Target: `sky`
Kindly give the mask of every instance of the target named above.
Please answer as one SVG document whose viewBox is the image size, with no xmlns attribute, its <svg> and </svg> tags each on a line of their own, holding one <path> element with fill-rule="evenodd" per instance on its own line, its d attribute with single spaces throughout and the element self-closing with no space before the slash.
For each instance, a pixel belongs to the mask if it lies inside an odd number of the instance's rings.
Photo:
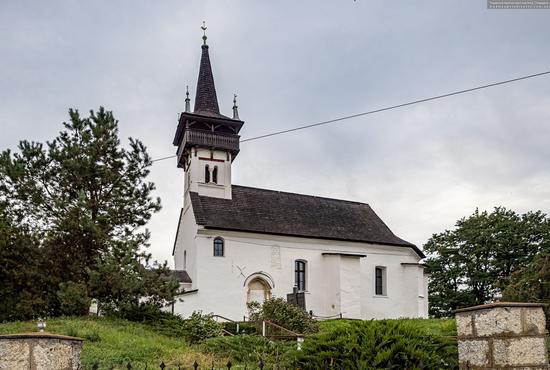
<svg viewBox="0 0 550 370">
<path fill-rule="evenodd" d="M 120 124 L 120 135 L 126 146 L 128 136 L 142 140 L 154 159 L 176 154 L 172 142 L 179 113 L 183 111 L 186 84 L 194 97 L 202 42 L 200 26 L 206 20 L 209 49 L 221 112 L 231 116 L 232 96 L 237 92 L 240 118 L 246 122 L 240 134 L 243 139 L 263 134 L 539 72 L 550 70 L 550 10 L 488 10 L 485 0 L 382 1 L 366 0 L 312 1 L 171 0 L 18 1 L 0 0 L 0 150 L 15 149 L 20 139 L 45 142 L 57 136 L 72 107 L 84 112 L 103 106 L 113 111 Z M 550 74 L 538 78 L 358 118 L 334 124 L 240 144 L 242 150 L 233 165 L 233 184 L 358 201 L 370 204 L 395 234 L 421 247 L 433 234 L 452 228 L 459 218 L 501 205 L 522 213 L 534 209 L 550 214 Z M 163 206 L 147 226 L 152 233 L 150 250 L 155 259 L 173 264 L 171 253 L 183 198 L 183 172 L 173 159 L 153 163 L 149 180 L 155 183 Z"/>
</svg>

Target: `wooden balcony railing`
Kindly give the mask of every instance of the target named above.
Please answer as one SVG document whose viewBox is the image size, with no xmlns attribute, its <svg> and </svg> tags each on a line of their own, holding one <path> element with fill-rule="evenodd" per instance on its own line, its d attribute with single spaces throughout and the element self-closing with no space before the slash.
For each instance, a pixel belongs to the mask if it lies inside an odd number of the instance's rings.
<svg viewBox="0 0 550 370">
<path fill-rule="evenodd" d="M 193 146 L 195 145 L 211 147 L 230 150 L 235 151 L 239 151 L 239 136 L 235 135 L 229 135 L 215 132 L 192 130 L 187 130 L 184 135 L 182 148 L 188 145 Z"/>
</svg>

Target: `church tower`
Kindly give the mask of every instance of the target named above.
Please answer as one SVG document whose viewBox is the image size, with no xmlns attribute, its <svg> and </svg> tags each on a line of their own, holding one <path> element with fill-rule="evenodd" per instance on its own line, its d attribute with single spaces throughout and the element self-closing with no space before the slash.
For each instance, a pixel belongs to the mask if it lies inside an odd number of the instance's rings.
<svg viewBox="0 0 550 370">
<path fill-rule="evenodd" d="M 177 146 L 177 166 L 185 170 L 185 195 L 189 192 L 196 192 L 204 196 L 231 199 L 231 164 L 239 152 L 239 132 L 244 122 L 239 119 L 235 94 L 232 118 L 220 114 L 212 70 L 209 55 L 209 47 L 206 42 L 206 28 L 203 23 L 203 45 L 193 113 L 190 109 L 189 91 L 186 91 L 185 112 L 181 113 L 176 133 L 172 144 Z"/>
</svg>

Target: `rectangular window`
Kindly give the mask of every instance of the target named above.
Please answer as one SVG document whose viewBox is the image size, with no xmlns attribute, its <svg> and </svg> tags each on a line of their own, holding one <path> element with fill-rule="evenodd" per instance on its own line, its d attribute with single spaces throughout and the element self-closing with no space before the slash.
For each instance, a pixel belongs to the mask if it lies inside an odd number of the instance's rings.
<svg viewBox="0 0 550 370">
<path fill-rule="evenodd" d="M 214 239 L 213 246 L 213 255 L 216 257 L 223 257 L 224 255 L 224 242 L 222 238 L 218 237 Z"/>
<path fill-rule="evenodd" d="M 299 291 L 305 291 L 306 289 L 306 262 L 301 260 L 296 260 L 295 263 L 295 285 Z"/>
<path fill-rule="evenodd" d="M 386 295 L 386 269 L 385 267 L 377 266 L 375 269 L 375 294 L 378 295 Z"/>
</svg>

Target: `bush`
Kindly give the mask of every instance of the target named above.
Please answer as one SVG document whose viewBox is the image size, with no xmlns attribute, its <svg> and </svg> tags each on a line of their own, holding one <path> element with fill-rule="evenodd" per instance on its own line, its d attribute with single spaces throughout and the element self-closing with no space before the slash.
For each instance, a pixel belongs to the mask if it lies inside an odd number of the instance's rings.
<svg viewBox="0 0 550 370">
<path fill-rule="evenodd" d="M 458 369 L 457 360 L 458 356 L 456 344 L 451 339 L 433 336 L 421 330 L 418 325 L 400 320 L 384 320 L 382 321 L 339 321 L 335 324 L 326 327 L 319 333 L 306 338 L 301 351 L 294 350 L 284 355 L 286 364 L 304 369 L 317 369 L 332 365 L 336 368 L 379 369 Z"/>
<path fill-rule="evenodd" d="M 200 311 L 195 311 L 189 318 L 183 321 L 183 330 L 185 338 L 191 343 L 198 343 L 208 338 L 219 336 L 222 334 L 222 326 L 213 319 L 212 315 L 208 314 L 204 314 Z"/>
<path fill-rule="evenodd" d="M 289 342 L 280 341 L 274 342 L 260 336 L 248 335 L 238 335 L 234 336 L 212 338 L 203 342 L 202 349 L 205 353 L 213 354 L 218 357 L 228 358 L 232 361 L 240 364 L 251 365 L 256 365 L 261 358 L 267 366 L 278 363 L 282 355 L 296 346 L 295 341 Z"/>
<path fill-rule="evenodd" d="M 304 310 L 297 306 L 289 303 L 281 298 L 273 298 L 265 301 L 261 306 L 256 302 L 251 302 L 248 306 L 251 313 L 250 315 L 251 321 L 259 321 L 268 320 L 285 328 L 300 334 L 313 333 L 318 331 L 318 323 L 308 315 Z"/>
<path fill-rule="evenodd" d="M 116 317 L 135 322 L 139 322 L 147 325 L 159 333 L 171 337 L 186 337 L 186 332 L 184 326 L 185 320 L 178 315 L 163 311 L 154 305 L 143 303 L 136 305 L 122 305 L 118 310 L 110 309 L 105 312 L 107 316 Z"/>
</svg>

